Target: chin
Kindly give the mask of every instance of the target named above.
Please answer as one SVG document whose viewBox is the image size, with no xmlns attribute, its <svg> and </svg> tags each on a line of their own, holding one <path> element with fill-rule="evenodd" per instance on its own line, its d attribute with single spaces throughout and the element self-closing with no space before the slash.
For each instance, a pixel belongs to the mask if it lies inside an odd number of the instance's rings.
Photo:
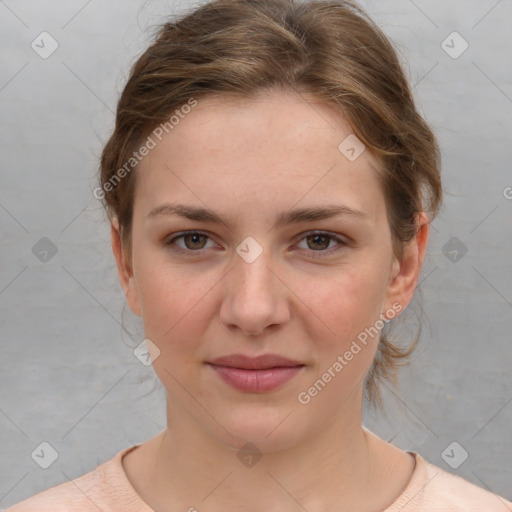
<svg viewBox="0 0 512 512">
<path fill-rule="evenodd" d="M 216 430 L 220 434 L 222 443 L 238 451 L 248 443 L 252 443 L 260 452 L 275 452 L 292 446 L 298 442 L 300 437 L 300 432 L 295 421 L 291 421 L 287 416 L 293 409 L 292 407 L 286 408 L 280 407 L 276 409 L 264 411 L 257 408 L 249 408 L 249 410 L 229 411 L 223 420 L 218 420 L 228 432 L 221 428 Z"/>
</svg>

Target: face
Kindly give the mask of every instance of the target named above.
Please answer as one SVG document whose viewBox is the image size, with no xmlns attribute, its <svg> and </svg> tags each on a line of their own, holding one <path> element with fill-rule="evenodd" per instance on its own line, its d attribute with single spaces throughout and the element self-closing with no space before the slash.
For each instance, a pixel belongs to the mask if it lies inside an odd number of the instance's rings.
<svg viewBox="0 0 512 512">
<path fill-rule="evenodd" d="M 266 451 L 291 446 L 332 426 L 349 429 L 359 418 L 363 381 L 375 355 L 383 319 L 398 316 L 411 299 L 426 244 L 428 224 L 423 223 L 420 234 L 406 249 L 400 262 L 394 256 L 384 197 L 377 173 L 379 164 L 367 149 L 355 159 L 346 157 L 337 147 L 354 131 L 339 112 L 306 96 L 274 91 L 242 105 L 225 97 L 201 99 L 196 107 L 167 134 L 139 165 L 134 206 L 131 256 L 122 252 L 115 224 L 112 232 L 121 283 L 132 311 L 143 318 L 145 335 L 160 351 L 152 365 L 167 391 L 169 421 L 193 431 L 207 434 L 227 445 L 239 447 L 250 441 Z M 291 367 L 268 370 L 239 370 L 211 364 L 214 359 L 235 354 L 251 357 L 271 354 L 292 360 Z"/>
</svg>

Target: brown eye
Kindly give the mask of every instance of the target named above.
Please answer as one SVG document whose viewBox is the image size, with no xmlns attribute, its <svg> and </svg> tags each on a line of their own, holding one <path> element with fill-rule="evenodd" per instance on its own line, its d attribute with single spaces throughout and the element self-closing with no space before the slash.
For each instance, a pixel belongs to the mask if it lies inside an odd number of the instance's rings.
<svg viewBox="0 0 512 512">
<path fill-rule="evenodd" d="M 310 232 L 305 234 L 296 246 L 310 254 L 307 255 L 314 257 L 320 257 L 333 255 L 338 251 L 342 250 L 349 245 L 343 238 L 326 232 Z"/>
<path fill-rule="evenodd" d="M 168 248 L 174 251 L 192 255 L 198 254 L 197 255 L 203 254 L 202 250 L 215 247 L 215 243 L 210 238 L 207 234 L 199 232 L 185 232 L 165 242 L 164 245 Z M 209 240 L 211 243 L 209 247 L 207 244 Z"/>
<path fill-rule="evenodd" d="M 314 234 L 316 235 L 311 235 L 305 238 L 308 240 L 308 247 L 314 250 L 323 250 L 328 248 L 332 239 L 333 238 L 326 235 L 320 234 Z"/>
<path fill-rule="evenodd" d="M 191 250 L 204 248 L 206 242 L 207 236 L 200 233 L 195 233 L 191 234 L 187 234 L 182 237 L 185 243 L 186 248 Z"/>
</svg>

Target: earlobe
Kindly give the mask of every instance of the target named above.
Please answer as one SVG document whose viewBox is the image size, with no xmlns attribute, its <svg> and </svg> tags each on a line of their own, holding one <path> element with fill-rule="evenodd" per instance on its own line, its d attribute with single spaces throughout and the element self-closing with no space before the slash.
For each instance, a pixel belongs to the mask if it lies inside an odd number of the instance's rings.
<svg viewBox="0 0 512 512">
<path fill-rule="evenodd" d="M 413 297 L 421 270 L 425 255 L 429 236 L 429 223 L 428 218 L 424 212 L 418 216 L 416 236 L 404 246 L 402 261 L 394 260 L 392 272 L 388 290 L 388 301 L 391 303 L 399 302 L 404 310 Z"/>
<path fill-rule="evenodd" d="M 119 223 L 117 217 L 113 217 L 111 224 L 111 236 L 112 248 L 116 263 L 121 287 L 125 295 L 128 304 L 133 313 L 138 316 L 142 316 L 134 275 L 130 264 L 124 252 L 119 229 Z"/>
</svg>

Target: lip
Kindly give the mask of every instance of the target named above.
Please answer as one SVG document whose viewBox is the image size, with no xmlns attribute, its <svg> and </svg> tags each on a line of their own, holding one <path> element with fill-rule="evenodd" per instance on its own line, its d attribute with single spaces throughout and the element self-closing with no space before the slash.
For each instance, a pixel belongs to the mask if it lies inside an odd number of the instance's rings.
<svg viewBox="0 0 512 512">
<path fill-rule="evenodd" d="M 273 354 L 269 354 L 256 357 L 250 357 L 239 354 L 235 354 L 229 356 L 217 358 L 207 363 L 223 381 L 239 391 L 250 393 L 262 393 L 271 391 L 283 385 L 299 373 L 305 365 L 296 361 Z"/>
<path fill-rule="evenodd" d="M 250 370 L 259 370 L 268 369 L 276 367 L 289 367 L 302 366 L 302 363 L 274 354 L 267 354 L 255 357 L 251 357 L 240 354 L 234 354 L 228 356 L 220 357 L 213 360 L 210 363 L 215 365 Z"/>
</svg>

